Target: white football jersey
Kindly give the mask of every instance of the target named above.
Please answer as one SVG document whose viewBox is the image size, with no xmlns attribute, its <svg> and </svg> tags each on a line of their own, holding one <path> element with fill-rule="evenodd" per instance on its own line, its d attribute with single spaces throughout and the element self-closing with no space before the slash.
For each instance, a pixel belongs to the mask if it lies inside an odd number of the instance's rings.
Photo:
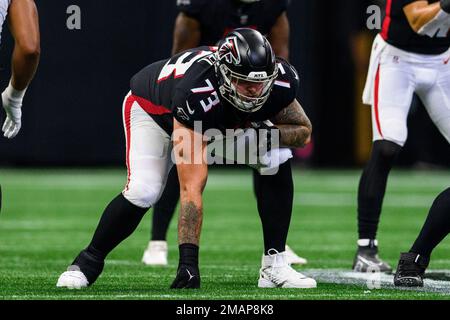
<svg viewBox="0 0 450 320">
<path fill-rule="evenodd" d="M 6 19 L 7 14 L 9 5 L 11 0 L 0 0 L 0 44 L 1 42 L 1 37 L 2 27 Z"/>
</svg>

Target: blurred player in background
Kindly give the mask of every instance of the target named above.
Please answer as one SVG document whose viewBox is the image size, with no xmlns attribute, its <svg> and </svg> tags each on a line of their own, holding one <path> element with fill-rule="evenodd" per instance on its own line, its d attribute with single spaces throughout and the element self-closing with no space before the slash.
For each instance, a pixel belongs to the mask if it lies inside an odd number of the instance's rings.
<svg viewBox="0 0 450 320">
<path fill-rule="evenodd" d="M 131 81 L 131 92 L 126 96 L 123 106 L 124 126 L 126 137 L 128 180 L 125 188 L 105 209 L 92 239 L 87 248 L 81 251 L 68 268 L 58 279 L 57 287 L 82 288 L 94 283 L 102 271 L 108 254 L 134 231 L 145 214 L 160 198 L 173 162 L 177 165 L 180 184 L 181 207 L 178 227 L 179 261 L 177 275 L 170 288 L 200 288 L 199 253 L 200 236 L 203 217 L 203 203 L 202 196 L 208 176 L 208 162 L 204 159 L 211 129 L 223 134 L 229 129 L 248 128 L 250 124 L 259 130 L 259 136 L 253 140 L 255 146 L 266 146 L 264 155 L 284 149 L 292 156 L 289 147 L 302 147 L 310 141 L 312 125 L 296 98 L 299 86 L 299 78 L 294 68 L 287 62 L 275 56 L 268 41 L 257 31 L 247 28 L 235 30 L 224 37 L 217 48 L 206 46 L 188 50 L 172 57 L 149 65 L 136 74 Z M 264 254 L 259 275 L 258 288 L 316 288 L 316 282 L 293 269 L 287 261 L 284 251 L 291 218 L 293 199 L 293 186 L 291 164 L 288 158 L 277 163 L 277 171 L 265 178 L 261 184 L 257 184 L 258 206 L 264 205 L 269 210 L 259 210 L 264 240 Z M 270 119 L 273 124 L 262 126 L 263 122 Z M 292 185 L 287 190 L 283 187 L 286 183 Z"/>
<path fill-rule="evenodd" d="M 376 38 L 373 45 L 369 70 L 363 97 L 364 103 L 372 105 L 372 120 L 373 144 L 370 158 L 361 176 L 358 193 L 358 228 L 359 234 L 358 247 L 353 266 L 353 270 L 363 272 L 378 270 L 385 272 L 392 271 L 391 267 L 378 257 L 378 245 L 376 236 L 388 175 L 407 138 L 407 119 L 414 92 L 420 98 L 434 123 L 445 138 L 450 142 L 450 38 L 449 34 L 450 24 L 450 0 L 433 1 L 413 0 L 388 0 L 381 33 Z"/>
<path fill-rule="evenodd" d="M 27 88 L 33 78 L 39 62 L 40 52 L 40 38 L 37 8 L 33 0 L 0 0 L 0 38 L 3 24 L 6 20 L 7 16 L 10 30 L 15 42 L 12 58 L 12 75 L 8 86 L 2 93 L 0 101 L 6 114 L 6 119 L 2 125 L 2 132 L 4 137 L 11 139 L 17 135 L 21 127 L 22 103 Z M 1 186 L 0 188 L 0 211 L 1 209 Z"/>
<path fill-rule="evenodd" d="M 429 263 L 431 254 L 433 250 L 450 232 L 450 187 L 439 195 L 435 200 L 431 208 L 419 235 L 408 253 L 401 253 L 396 273 L 394 279 L 395 286 L 403 286 L 414 287 L 423 286 L 423 277 L 426 269 Z"/>
<path fill-rule="evenodd" d="M 188 49 L 203 45 L 214 45 L 226 34 L 233 29 L 244 27 L 255 29 L 266 35 L 276 55 L 288 61 L 289 55 L 289 24 L 286 12 L 288 0 L 179 0 L 177 4 L 179 11 L 175 24 L 172 54 L 176 54 Z M 167 265 L 168 249 L 166 238 L 168 228 L 179 200 L 179 185 L 177 171 L 175 165 L 170 172 L 167 184 L 161 199 L 155 204 L 151 230 L 151 239 L 143 255 L 142 262 L 147 265 Z M 286 245 L 286 254 L 291 264 L 306 264 L 307 260 L 299 256 Z M 253 177 L 254 185 L 263 183 L 264 178 L 253 170 Z M 258 210 L 271 210 L 261 204 Z"/>
</svg>

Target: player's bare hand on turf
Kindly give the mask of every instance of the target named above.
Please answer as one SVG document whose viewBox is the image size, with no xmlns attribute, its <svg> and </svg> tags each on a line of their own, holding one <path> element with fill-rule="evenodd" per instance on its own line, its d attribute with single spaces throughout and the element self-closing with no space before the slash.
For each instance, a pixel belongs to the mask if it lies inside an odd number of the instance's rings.
<svg viewBox="0 0 450 320">
<path fill-rule="evenodd" d="M 179 289 L 186 288 L 193 289 L 200 288 L 200 274 L 198 266 L 186 265 L 180 265 L 178 268 L 177 275 L 170 288 L 173 289 Z"/>
</svg>

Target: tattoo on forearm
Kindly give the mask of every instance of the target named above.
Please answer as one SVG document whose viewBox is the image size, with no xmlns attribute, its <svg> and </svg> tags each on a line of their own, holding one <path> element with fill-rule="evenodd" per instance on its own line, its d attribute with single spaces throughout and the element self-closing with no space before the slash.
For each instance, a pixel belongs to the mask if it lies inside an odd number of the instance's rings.
<svg viewBox="0 0 450 320">
<path fill-rule="evenodd" d="M 284 124 L 299 125 L 304 126 L 311 130 L 312 126 L 310 120 L 306 115 L 304 111 L 298 103 L 293 103 L 285 108 L 277 114 L 273 120 L 274 123 L 279 124 Z"/>
<path fill-rule="evenodd" d="M 181 204 L 181 208 L 178 227 L 178 236 L 180 244 L 186 243 L 190 243 L 198 245 L 199 243 L 200 234 L 202 222 L 202 208 L 197 206 L 194 202 L 190 201 L 191 202 L 183 203 Z"/>
<path fill-rule="evenodd" d="M 284 125 L 279 125 L 278 127 L 280 130 L 280 146 L 289 147 L 304 147 L 307 141 L 310 136 L 310 130 L 307 128 L 302 126 Z"/>
<path fill-rule="evenodd" d="M 281 138 L 280 145 L 288 147 L 303 147 L 311 135 L 312 127 L 311 123 L 309 119 L 305 113 L 303 109 L 297 101 L 295 101 L 285 108 L 275 117 L 272 120 L 277 126 L 280 130 L 280 134 Z"/>
</svg>

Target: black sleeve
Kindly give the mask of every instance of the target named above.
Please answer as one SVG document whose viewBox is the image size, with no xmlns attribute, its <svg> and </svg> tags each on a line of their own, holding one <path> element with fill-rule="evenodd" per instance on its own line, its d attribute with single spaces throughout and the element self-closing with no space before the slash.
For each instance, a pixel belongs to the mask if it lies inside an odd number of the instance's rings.
<svg viewBox="0 0 450 320">
<path fill-rule="evenodd" d="M 260 32 L 268 34 L 276 23 L 278 18 L 282 15 L 282 13 L 287 11 L 287 7 L 289 2 L 288 0 L 262 0 L 261 3 L 261 11 L 263 16 L 263 20 Z"/>
<path fill-rule="evenodd" d="M 276 17 L 279 17 L 282 13 L 286 11 L 289 3 L 291 1 L 287 0 L 270 0 L 270 6 L 271 12 L 273 12 Z"/>
<path fill-rule="evenodd" d="M 276 116 L 279 112 L 289 106 L 297 97 L 299 89 L 299 77 L 297 72 L 294 67 L 287 62 L 280 59 L 278 62 L 278 75 L 273 87 L 271 94 L 267 102 L 267 106 L 263 107 L 263 113 L 260 115 L 267 119 L 271 119 Z"/>
<path fill-rule="evenodd" d="M 298 73 L 294 66 L 293 66 L 284 60 L 280 60 L 281 68 L 279 71 L 279 76 L 277 77 L 277 81 L 286 82 L 284 83 L 289 83 L 289 88 L 286 88 L 285 94 L 283 95 L 284 107 L 288 106 L 295 98 L 296 100 L 299 90 L 299 84 L 300 82 Z"/>
<path fill-rule="evenodd" d="M 172 100 L 172 112 L 173 116 L 176 120 L 184 125 L 189 128 L 194 129 L 195 121 L 204 121 L 205 111 L 201 105 L 200 99 L 196 99 L 197 95 L 192 94 L 186 91 L 180 89 L 177 90 L 173 99 Z"/>
<path fill-rule="evenodd" d="M 188 16 L 197 20 L 201 21 L 204 15 L 203 13 L 205 5 L 206 5 L 207 1 L 212 1 L 210 0 L 177 0 L 177 9 L 181 12 L 182 12 Z"/>
</svg>

